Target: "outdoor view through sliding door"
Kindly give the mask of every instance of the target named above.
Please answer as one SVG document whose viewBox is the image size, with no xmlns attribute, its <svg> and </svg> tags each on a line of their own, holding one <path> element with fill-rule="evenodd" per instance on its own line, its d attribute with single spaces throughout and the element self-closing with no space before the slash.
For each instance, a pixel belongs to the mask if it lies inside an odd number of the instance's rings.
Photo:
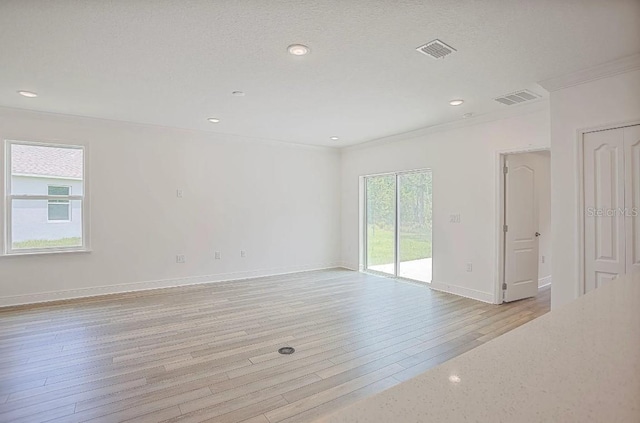
<svg viewBox="0 0 640 423">
<path fill-rule="evenodd" d="M 432 178 L 431 171 L 410 172 L 366 177 L 366 269 L 391 275 L 424 282 L 430 282 L 432 277 Z"/>
<path fill-rule="evenodd" d="M 373 176 L 366 178 L 367 220 L 367 269 L 394 275 L 396 267 L 395 250 L 396 196 L 396 174 Z"/>
<path fill-rule="evenodd" d="M 399 174 L 397 183 L 399 192 L 399 214 L 398 218 L 399 238 L 399 244 L 398 248 L 399 262 L 398 276 L 424 282 L 431 282 L 432 274 L 432 184 L 431 171 Z"/>
</svg>

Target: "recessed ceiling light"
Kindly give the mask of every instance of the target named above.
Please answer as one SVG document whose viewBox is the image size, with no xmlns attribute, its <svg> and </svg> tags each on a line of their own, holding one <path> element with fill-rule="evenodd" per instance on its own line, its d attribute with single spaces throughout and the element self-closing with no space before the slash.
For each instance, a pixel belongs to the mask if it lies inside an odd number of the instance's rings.
<svg viewBox="0 0 640 423">
<path fill-rule="evenodd" d="M 339 137 L 335 136 L 330 137 L 330 139 L 334 141 L 340 140 L 339 139 Z"/>
<path fill-rule="evenodd" d="M 287 47 L 289 53 L 296 56 L 302 56 L 307 54 L 311 51 L 310 50 L 307 46 L 300 44 L 293 44 Z"/>
<path fill-rule="evenodd" d="M 467 118 L 471 118 L 473 115 L 473 113 L 469 112 L 471 113 L 466 113 L 461 116 L 466 119 Z"/>
<path fill-rule="evenodd" d="M 460 99 L 454 99 L 456 100 L 452 100 L 448 103 L 452 106 L 458 106 L 463 104 L 464 102 L 464 100 Z"/>
<path fill-rule="evenodd" d="M 245 96 L 245 93 L 242 91 L 233 91 L 232 94 L 234 96 L 240 97 Z"/>
<path fill-rule="evenodd" d="M 25 97 L 32 98 L 38 97 L 38 94 L 34 92 L 26 91 L 20 90 L 22 91 L 18 91 L 19 94 Z"/>
<path fill-rule="evenodd" d="M 211 117 L 212 118 L 208 118 L 207 120 L 212 123 L 219 123 L 220 121 L 220 119 Z"/>
</svg>

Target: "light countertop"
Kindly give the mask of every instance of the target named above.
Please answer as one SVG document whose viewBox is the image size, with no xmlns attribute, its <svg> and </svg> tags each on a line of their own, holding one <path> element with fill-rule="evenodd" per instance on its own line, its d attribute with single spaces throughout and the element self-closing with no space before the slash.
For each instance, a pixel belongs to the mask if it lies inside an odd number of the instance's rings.
<svg viewBox="0 0 640 423">
<path fill-rule="evenodd" d="M 397 386 L 349 406 L 318 420 L 319 423 L 341 423 L 484 422 L 524 423 L 529 422 L 621 422 L 640 423 L 640 273 L 632 277 L 623 277 L 539 318 Z"/>
</svg>

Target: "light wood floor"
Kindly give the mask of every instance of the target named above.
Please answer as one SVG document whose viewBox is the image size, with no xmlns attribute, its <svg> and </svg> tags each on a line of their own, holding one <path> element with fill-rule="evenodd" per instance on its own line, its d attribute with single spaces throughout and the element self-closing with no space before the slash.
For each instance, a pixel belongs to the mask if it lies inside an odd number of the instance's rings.
<svg viewBox="0 0 640 423">
<path fill-rule="evenodd" d="M 252 423 L 307 422 L 333 410 L 393 386 L 549 311 L 549 289 L 542 291 L 536 298 L 498 306 L 433 291 L 426 287 L 337 269 L 247 280 L 150 291 L 79 300 L 61 304 L 0 310 L 0 422 L 63 422 L 247 422 Z M 278 355 L 277 348 L 292 345 L 297 351 L 291 356 Z"/>
</svg>

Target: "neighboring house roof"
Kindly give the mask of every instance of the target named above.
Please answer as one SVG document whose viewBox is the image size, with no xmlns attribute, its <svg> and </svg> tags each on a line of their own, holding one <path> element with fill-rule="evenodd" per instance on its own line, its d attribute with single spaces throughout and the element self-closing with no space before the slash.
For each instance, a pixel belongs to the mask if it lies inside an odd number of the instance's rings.
<svg viewBox="0 0 640 423">
<path fill-rule="evenodd" d="M 12 144 L 11 147 L 11 154 L 12 174 L 34 175 L 37 176 L 82 179 L 83 175 L 83 150 L 76 148 L 44 147 L 40 146 Z"/>
</svg>

